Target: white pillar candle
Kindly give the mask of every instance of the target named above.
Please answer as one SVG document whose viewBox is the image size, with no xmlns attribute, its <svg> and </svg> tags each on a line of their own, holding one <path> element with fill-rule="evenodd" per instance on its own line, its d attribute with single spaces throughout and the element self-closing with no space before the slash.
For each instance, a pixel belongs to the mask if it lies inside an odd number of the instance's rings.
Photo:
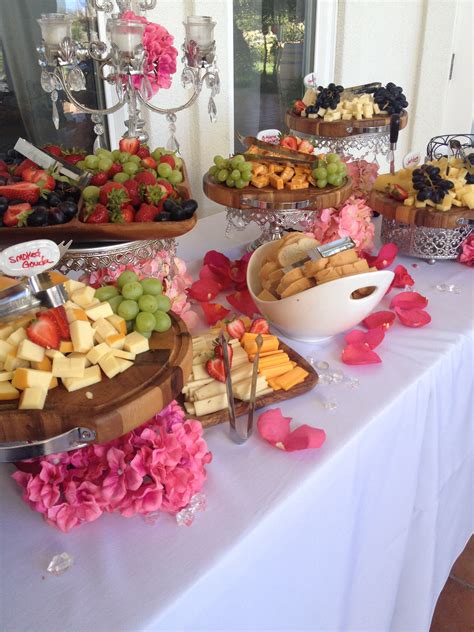
<svg viewBox="0 0 474 632">
<path fill-rule="evenodd" d="M 46 14 L 38 21 L 40 25 L 43 39 L 48 46 L 59 46 L 63 39 L 71 36 L 71 20 L 69 16 L 60 14 Z"/>
</svg>

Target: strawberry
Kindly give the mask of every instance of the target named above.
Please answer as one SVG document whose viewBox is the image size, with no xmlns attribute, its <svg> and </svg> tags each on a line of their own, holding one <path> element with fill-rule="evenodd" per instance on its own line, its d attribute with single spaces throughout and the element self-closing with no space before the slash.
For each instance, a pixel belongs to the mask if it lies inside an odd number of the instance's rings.
<svg viewBox="0 0 474 632">
<path fill-rule="evenodd" d="M 157 205 L 160 201 L 164 201 L 164 198 L 168 197 L 167 191 L 163 189 L 161 185 L 156 184 L 154 185 L 150 185 L 146 186 L 145 193 L 146 202 L 150 204 Z"/>
<path fill-rule="evenodd" d="M 135 181 L 139 184 L 145 186 L 152 185 L 156 184 L 157 180 L 155 176 L 151 173 L 148 171 L 142 171 L 144 172 L 137 173 L 134 177 Z"/>
<path fill-rule="evenodd" d="M 47 317 L 42 317 L 34 321 L 26 330 L 27 336 L 31 341 L 40 346 L 47 349 L 59 349 L 60 341 L 60 333 L 57 325 L 53 318 Z"/>
<path fill-rule="evenodd" d="M 293 111 L 297 114 L 299 114 L 306 109 L 306 107 L 305 103 L 301 100 L 296 100 L 293 105 Z"/>
<path fill-rule="evenodd" d="M 70 340 L 70 332 L 68 320 L 66 314 L 65 309 L 62 305 L 37 314 L 37 318 L 51 318 L 56 325 L 59 332 L 60 338 L 62 340 Z"/>
<path fill-rule="evenodd" d="M 54 191 L 56 184 L 56 182 L 53 176 L 43 170 L 38 170 L 31 175 L 31 180 L 28 181 L 38 185 L 42 189 L 46 189 L 49 191 Z"/>
<path fill-rule="evenodd" d="M 141 201 L 140 194 L 140 188 L 138 182 L 134 179 L 130 179 L 123 184 L 127 191 L 128 195 L 130 199 L 130 203 L 134 206 L 139 206 Z"/>
<path fill-rule="evenodd" d="M 215 357 L 218 358 L 222 358 L 223 360 L 223 348 L 222 344 L 218 343 L 214 348 Z M 231 366 L 232 368 L 233 350 L 231 345 L 227 344 L 227 350 L 230 368 Z"/>
<path fill-rule="evenodd" d="M 314 147 L 309 140 L 301 140 L 300 144 L 298 146 L 298 151 L 303 153 L 312 154 L 314 150 Z"/>
<path fill-rule="evenodd" d="M 297 139 L 293 136 L 286 135 L 288 136 L 283 136 L 280 140 L 280 146 L 282 146 L 292 150 L 297 150 L 298 144 Z"/>
<path fill-rule="evenodd" d="M 107 172 L 97 172 L 91 179 L 89 184 L 91 185 L 98 186 L 102 186 L 108 182 L 109 178 L 109 176 Z"/>
<path fill-rule="evenodd" d="M 408 198 L 408 192 L 404 188 L 397 184 L 389 184 L 386 188 L 386 193 L 392 198 L 399 201 L 403 201 Z"/>
<path fill-rule="evenodd" d="M 157 165 L 157 164 L 153 157 L 149 156 L 142 159 L 142 165 L 145 169 L 146 168 L 156 169 Z"/>
<path fill-rule="evenodd" d="M 156 205 L 148 204 L 143 203 L 138 211 L 135 216 L 135 222 L 149 222 L 154 221 L 154 219 L 159 213 L 159 209 Z"/>
<path fill-rule="evenodd" d="M 22 176 L 24 170 L 30 167 L 34 167 L 35 169 L 39 169 L 38 165 L 32 161 L 28 159 L 25 159 L 16 167 L 13 173 L 14 175 L 18 176 Z"/>
<path fill-rule="evenodd" d="M 31 204 L 26 203 L 13 205 L 8 207 L 3 217 L 3 224 L 9 227 L 18 226 L 22 226 L 26 225 L 26 221 L 27 217 L 31 214 L 32 210 Z"/>
<path fill-rule="evenodd" d="M 129 200 L 126 188 L 122 184 L 115 182 L 107 182 L 100 190 L 99 200 L 101 204 L 106 205 L 110 210 L 114 210 L 120 208 L 122 204 L 129 201 Z"/>
<path fill-rule="evenodd" d="M 119 210 L 112 213 L 111 218 L 111 223 L 130 223 L 134 221 L 135 213 L 134 207 L 127 203 L 124 203 Z"/>
<path fill-rule="evenodd" d="M 230 338 L 240 339 L 246 331 L 245 324 L 241 319 L 237 318 L 227 324 L 226 328 L 228 333 L 232 337 Z"/>
<path fill-rule="evenodd" d="M 23 180 L 24 181 L 29 182 L 33 182 L 33 179 L 38 171 L 42 171 L 38 167 L 34 165 L 35 166 L 29 166 L 25 168 L 22 172 L 21 176 Z"/>
<path fill-rule="evenodd" d="M 206 363 L 206 370 L 209 375 L 218 381 L 225 383 L 225 371 L 224 364 L 222 358 L 211 358 Z"/>
<path fill-rule="evenodd" d="M 175 170 L 176 163 L 173 156 L 168 154 L 164 155 L 162 155 L 159 160 L 159 164 L 165 163 L 169 164 L 173 170 L 174 168 Z"/>
<path fill-rule="evenodd" d="M 6 163 L 2 160 L 0 160 L 0 172 L 4 172 L 8 173 L 8 167 L 7 163 Z"/>
<path fill-rule="evenodd" d="M 34 204 L 39 199 L 41 191 L 39 186 L 35 184 L 27 182 L 20 182 L 16 183 L 0 186 L 0 195 L 10 200 L 15 200 L 15 199 Z"/>
<path fill-rule="evenodd" d="M 112 167 L 108 170 L 107 174 L 110 179 L 112 179 L 115 174 L 120 173 L 123 171 L 122 165 L 118 163 L 113 163 Z"/>
<path fill-rule="evenodd" d="M 258 318 L 253 321 L 249 330 L 250 333 L 263 334 L 268 334 L 269 332 L 269 326 L 267 321 L 263 318 Z"/>
<path fill-rule="evenodd" d="M 137 153 L 138 156 L 143 159 L 144 158 L 148 158 L 146 157 L 150 156 L 150 152 L 147 146 L 145 145 L 141 145 L 141 146 Z"/>
<path fill-rule="evenodd" d="M 140 147 L 140 142 L 138 138 L 122 138 L 119 143 L 119 148 L 121 152 L 127 152 L 133 155 L 137 153 Z"/>
<path fill-rule="evenodd" d="M 59 157 L 63 157 L 63 152 L 60 146 L 56 145 L 47 145 L 43 147 L 43 151 L 45 151 L 52 155 Z"/>
<path fill-rule="evenodd" d="M 156 183 L 158 184 L 167 191 L 168 195 L 172 196 L 175 192 L 174 188 L 172 184 L 166 180 L 162 178 L 158 178 Z"/>
<path fill-rule="evenodd" d="M 85 221 L 88 223 L 93 223 L 97 224 L 102 223 L 109 223 L 109 213 L 107 209 L 104 205 L 100 204 L 95 204 L 97 205 L 91 207 L 91 211 L 87 215 Z"/>
</svg>

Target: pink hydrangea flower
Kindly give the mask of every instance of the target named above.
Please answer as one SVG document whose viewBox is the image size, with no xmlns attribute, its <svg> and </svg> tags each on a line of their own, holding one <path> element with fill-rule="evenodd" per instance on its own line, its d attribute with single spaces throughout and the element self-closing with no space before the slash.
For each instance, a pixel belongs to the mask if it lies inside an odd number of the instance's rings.
<svg viewBox="0 0 474 632">
<path fill-rule="evenodd" d="M 461 250 L 460 254 L 458 258 L 459 262 L 464 264 L 468 266 L 474 266 L 474 234 L 470 234 L 464 241 L 461 246 Z"/>
</svg>

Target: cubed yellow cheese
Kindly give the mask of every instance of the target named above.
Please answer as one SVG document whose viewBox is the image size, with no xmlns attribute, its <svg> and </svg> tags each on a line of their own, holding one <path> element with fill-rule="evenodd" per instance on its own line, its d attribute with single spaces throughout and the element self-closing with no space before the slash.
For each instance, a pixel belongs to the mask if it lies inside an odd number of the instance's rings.
<svg viewBox="0 0 474 632">
<path fill-rule="evenodd" d="M 55 358 L 53 361 L 52 373 L 55 377 L 66 378 L 76 378 L 83 377 L 85 369 L 85 357 L 67 358 Z"/>
<path fill-rule="evenodd" d="M 0 340 L 5 340 L 13 333 L 14 329 L 14 327 L 10 324 L 0 324 Z"/>
<path fill-rule="evenodd" d="M 68 323 L 71 323 L 77 320 L 88 321 L 87 313 L 80 307 L 75 306 L 73 307 L 66 307 L 65 310 Z"/>
<path fill-rule="evenodd" d="M 121 366 L 116 357 L 115 357 L 110 353 L 102 357 L 99 361 L 99 366 L 110 379 L 114 377 L 121 372 Z"/>
<path fill-rule="evenodd" d="M 108 317 L 107 316 L 107 321 L 112 324 L 112 325 L 116 330 L 119 333 L 124 335 L 125 337 L 127 334 L 127 328 L 125 319 L 115 314 L 112 315 Z"/>
<path fill-rule="evenodd" d="M 17 351 L 17 358 L 31 362 L 41 362 L 45 355 L 45 349 L 42 347 L 34 343 L 28 339 L 24 339 L 19 345 Z"/>
<path fill-rule="evenodd" d="M 6 371 L 12 371 L 18 368 L 23 367 L 25 368 L 30 366 L 29 362 L 25 360 L 17 358 L 16 351 L 12 351 L 7 354 L 5 359 L 3 369 Z"/>
<path fill-rule="evenodd" d="M 11 372 L 2 371 L 1 373 L 0 371 L 0 382 L 10 381 L 13 378 L 14 372 L 9 371 Z"/>
<path fill-rule="evenodd" d="M 120 367 L 120 371 L 121 373 L 123 372 L 132 366 L 133 366 L 133 362 L 130 361 L 119 357 L 115 357 Z"/>
<path fill-rule="evenodd" d="M 47 392 L 48 391 L 39 387 L 27 387 L 23 392 L 21 396 L 18 408 L 22 410 L 30 409 L 33 410 L 41 410 L 44 408 Z"/>
<path fill-rule="evenodd" d="M 81 353 L 87 353 L 94 345 L 94 332 L 89 322 L 81 321 L 75 321 L 70 324 L 70 333 L 74 351 Z"/>
<path fill-rule="evenodd" d="M 73 352 L 73 343 L 70 341 L 61 341 L 60 344 L 59 351 L 64 354 L 65 354 Z"/>
<path fill-rule="evenodd" d="M 101 343 L 93 347 L 88 353 L 86 357 L 89 362 L 94 365 L 98 364 L 99 360 L 105 355 L 111 352 L 111 348 L 105 343 Z"/>
<path fill-rule="evenodd" d="M 470 192 L 465 194 L 464 194 L 462 198 L 462 202 L 470 209 L 474 209 L 474 192 Z"/>
<path fill-rule="evenodd" d="M 109 348 L 109 351 L 113 356 L 127 360 L 134 361 L 136 357 L 134 353 L 120 349 L 113 348 L 113 349 Z"/>
<path fill-rule="evenodd" d="M 36 370 L 45 371 L 51 371 L 52 367 L 52 363 L 49 357 L 45 355 L 45 356 L 42 361 L 37 362 L 33 361 L 32 363 L 31 361 L 31 368 Z"/>
<path fill-rule="evenodd" d="M 105 340 L 108 335 L 116 334 L 117 332 L 114 326 L 110 323 L 108 319 L 104 318 L 101 318 L 92 324 L 92 326 L 96 333 L 99 334 L 102 339 L 102 341 Z"/>
<path fill-rule="evenodd" d="M 6 401 L 18 399 L 20 396 L 20 392 L 9 383 L 11 382 L 0 382 L 0 401 Z"/>
<path fill-rule="evenodd" d="M 26 330 L 22 327 L 12 333 L 6 340 L 7 343 L 12 345 L 16 348 L 23 340 L 27 338 Z"/>
<path fill-rule="evenodd" d="M 99 382 L 103 379 L 101 373 L 99 366 L 95 365 L 96 366 L 91 366 L 85 369 L 83 377 L 79 378 L 64 378 L 62 381 L 66 389 L 70 392 L 74 391 L 90 386 Z"/>
<path fill-rule="evenodd" d="M 109 335 L 105 338 L 105 343 L 111 347 L 114 348 L 121 349 L 124 347 L 125 337 L 123 334 L 116 333 Z"/>
<path fill-rule="evenodd" d="M 6 355 L 15 350 L 15 346 L 10 344 L 3 340 L 0 340 L 0 359 L 1 361 L 5 361 Z"/>
<path fill-rule="evenodd" d="M 38 387 L 44 390 L 48 390 L 53 376 L 51 372 L 37 370 L 29 368 L 16 368 L 12 381 L 12 386 L 18 389 L 23 390 L 30 387 Z"/>
<path fill-rule="evenodd" d="M 53 360 L 54 358 L 59 357 L 65 357 L 63 353 L 62 353 L 58 350 L 46 350 L 45 355 L 47 357 Z"/>
<path fill-rule="evenodd" d="M 92 303 L 95 297 L 95 291 L 93 287 L 85 286 L 72 292 L 70 297 L 73 302 L 80 307 L 84 308 Z"/>
<path fill-rule="evenodd" d="M 72 279 L 69 279 L 63 284 L 68 294 L 70 298 L 74 292 L 85 287 L 85 284 L 81 282 Z"/>
<path fill-rule="evenodd" d="M 106 318 L 113 315 L 113 310 L 108 302 L 99 302 L 98 304 L 92 307 L 86 309 L 86 313 L 89 319 L 93 321 L 97 321 L 101 318 Z"/>
<path fill-rule="evenodd" d="M 67 355 L 67 357 L 70 359 L 77 358 L 84 358 L 85 360 L 85 368 L 89 367 L 91 364 L 91 362 L 87 359 L 87 355 L 82 353 L 77 352 L 73 352 Z"/>
<path fill-rule="evenodd" d="M 136 354 L 136 355 L 147 351 L 149 350 L 149 340 L 137 332 L 132 332 L 125 337 L 123 348 L 127 351 L 129 351 Z"/>
<path fill-rule="evenodd" d="M 58 380 L 57 378 L 53 376 L 51 380 L 51 382 L 48 390 L 51 390 L 57 387 L 58 385 Z"/>
</svg>

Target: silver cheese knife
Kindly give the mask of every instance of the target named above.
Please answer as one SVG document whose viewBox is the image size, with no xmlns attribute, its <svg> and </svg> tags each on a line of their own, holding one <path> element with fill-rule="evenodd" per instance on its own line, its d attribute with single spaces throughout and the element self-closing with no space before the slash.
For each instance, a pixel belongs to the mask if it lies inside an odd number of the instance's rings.
<svg viewBox="0 0 474 632">
<path fill-rule="evenodd" d="M 346 237 L 324 244 L 322 244 L 307 252 L 307 257 L 287 266 L 282 269 L 285 274 L 289 272 L 293 269 L 301 267 L 308 262 L 317 260 L 322 258 L 326 258 L 344 251 L 351 249 L 355 247 L 355 242 L 350 237 Z"/>
</svg>

